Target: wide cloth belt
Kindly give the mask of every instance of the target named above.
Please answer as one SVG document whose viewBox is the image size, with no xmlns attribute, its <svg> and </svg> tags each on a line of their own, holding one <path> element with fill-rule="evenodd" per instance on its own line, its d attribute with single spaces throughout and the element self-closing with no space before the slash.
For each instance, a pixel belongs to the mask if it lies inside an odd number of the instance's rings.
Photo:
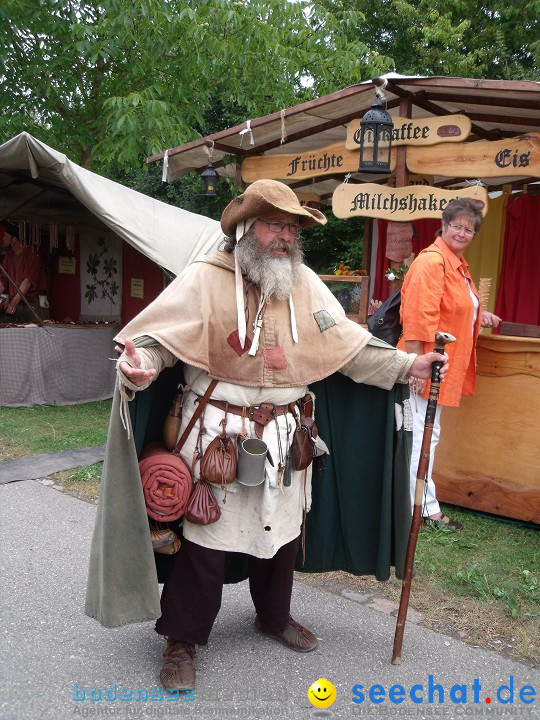
<svg viewBox="0 0 540 720">
<path fill-rule="evenodd" d="M 253 421 L 255 425 L 255 433 L 258 438 L 262 439 L 264 427 L 278 416 L 286 414 L 289 411 L 290 405 L 275 405 L 272 403 L 264 403 L 254 406 L 239 406 L 219 400 L 209 399 L 207 403 L 226 412 L 244 417 L 248 420 Z"/>
</svg>

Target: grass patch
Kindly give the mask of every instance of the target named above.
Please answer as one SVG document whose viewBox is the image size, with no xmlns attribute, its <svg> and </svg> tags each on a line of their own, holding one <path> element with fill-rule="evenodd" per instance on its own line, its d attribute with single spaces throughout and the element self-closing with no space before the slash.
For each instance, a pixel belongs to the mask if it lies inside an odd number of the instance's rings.
<svg viewBox="0 0 540 720">
<path fill-rule="evenodd" d="M 427 526 L 419 536 L 417 568 L 431 576 L 443 592 L 450 590 L 460 596 L 492 601 L 500 605 L 509 617 L 524 619 L 529 617 L 540 619 L 540 548 L 538 532 L 533 529 L 460 510 L 452 509 L 452 516 L 463 522 L 465 529 L 459 533 Z"/>
<path fill-rule="evenodd" d="M 42 453 L 50 453 L 86 447 L 103 445 L 106 441 L 112 399 L 84 404 L 68 406 L 38 406 L 27 408 L 1 408 L 0 413 L 0 461 L 14 460 L 30 455 Z"/>
<path fill-rule="evenodd" d="M 99 462 L 92 465 L 75 469 L 58 472 L 51 476 L 50 479 L 54 480 L 55 484 L 63 486 L 64 492 L 85 501 L 89 502 L 96 503 L 99 497 L 99 491 L 103 462 Z"/>
</svg>

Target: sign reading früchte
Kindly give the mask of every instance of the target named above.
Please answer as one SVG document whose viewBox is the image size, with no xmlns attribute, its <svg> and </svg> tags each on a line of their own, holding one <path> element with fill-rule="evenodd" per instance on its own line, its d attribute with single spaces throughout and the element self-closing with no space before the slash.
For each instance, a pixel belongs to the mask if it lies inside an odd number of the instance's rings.
<svg viewBox="0 0 540 720">
<path fill-rule="evenodd" d="M 345 183 L 338 186 L 333 194 L 332 207 L 335 216 L 344 219 L 356 216 L 372 217 L 398 221 L 405 221 L 424 218 L 440 218 L 443 211 L 450 200 L 460 197 L 465 197 L 477 200 L 484 216 L 487 212 L 488 194 L 484 187 L 475 186 L 454 191 L 422 186 L 410 186 L 394 189 L 372 183 L 357 184 Z"/>
<path fill-rule="evenodd" d="M 353 151 L 347 150 L 342 142 L 319 149 L 295 154 L 278 154 L 246 158 L 242 164 L 242 179 L 246 182 L 253 182 L 259 179 L 275 179 L 279 180 L 296 179 L 303 179 L 327 175 L 353 173 L 358 171 L 359 159 L 358 147 Z M 393 150 L 391 160 L 391 170 L 395 170 L 396 160 L 396 154 Z"/>
<path fill-rule="evenodd" d="M 457 142 L 462 142 L 469 136 L 471 129 L 471 121 L 467 116 L 460 114 L 436 117 L 420 118 L 413 118 L 393 117 L 394 127 L 392 133 L 392 146 L 409 145 L 429 146 L 440 143 Z M 360 140 L 360 119 L 350 121 L 347 125 L 347 134 L 345 147 L 349 150 L 359 149 Z"/>
</svg>

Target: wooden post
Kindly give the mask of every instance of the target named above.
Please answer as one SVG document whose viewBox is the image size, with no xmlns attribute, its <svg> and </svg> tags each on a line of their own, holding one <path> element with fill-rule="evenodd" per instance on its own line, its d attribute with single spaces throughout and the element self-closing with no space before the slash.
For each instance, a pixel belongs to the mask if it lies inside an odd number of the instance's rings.
<svg viewBox="0 0 540 720">
<path fill-rule="evenodd" d="M 366 270 L 369 276 L 370 270 L 372 249 L 373 227 L 373 219 L 368 217 L 364 218 L 364 235 L 362 255 L 362 269 Z"/>
<path fill-rule="evenodd" d="M 397 147 L 396 166 L 396 182 L 395 187 L 398 188 L 407 186 L 409 182 L 409 173 L 406 162 L 407 150 L 407 145 Z M 401 98 L 399 108 L 399 113 L 401 117 L 407 118 L 411 118 L 412 112 L 412 101 L 408 98 Z M 389 283 L 390 287 L 390 294 L 394 293 L 398 290 L 402 283 L 400 280 Z M 391 261 L 390 268 L 399 268 L 402 264 L 401 262 Z"/>
</svg>

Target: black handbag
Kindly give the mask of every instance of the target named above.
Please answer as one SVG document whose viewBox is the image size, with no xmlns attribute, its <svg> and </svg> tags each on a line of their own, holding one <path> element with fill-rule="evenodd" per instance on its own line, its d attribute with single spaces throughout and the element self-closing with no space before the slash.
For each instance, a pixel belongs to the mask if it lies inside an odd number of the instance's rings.
<svg viewBox="0 0 540 720">
<path fill-rule="evenodd" d="M 402 334 L 402 326 L 400 321 L 401 289 L 398 289 L 395 293 L 388 298 L 375 312 L 373 315 L 369 316 L 367 322 L 368 328 L 372 335 L 394 346 L 396 346 Z"/>
</svg>

